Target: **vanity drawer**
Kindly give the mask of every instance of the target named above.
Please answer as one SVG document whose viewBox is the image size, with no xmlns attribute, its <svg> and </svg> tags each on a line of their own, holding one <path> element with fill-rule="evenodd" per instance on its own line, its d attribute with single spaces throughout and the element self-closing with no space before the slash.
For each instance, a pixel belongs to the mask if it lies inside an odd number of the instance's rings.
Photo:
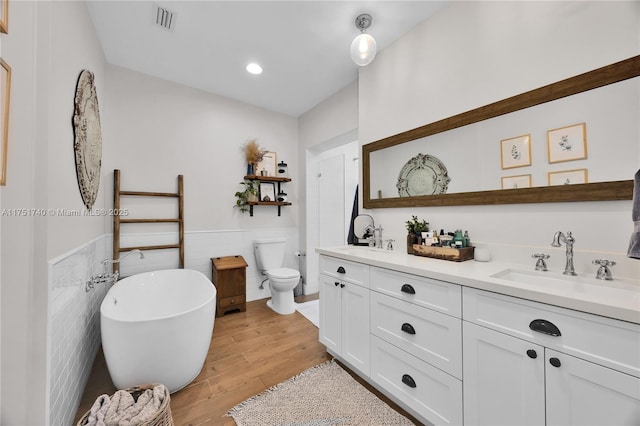
<svg viewBox="0 0 640 426">
<path fill-rule="evenodd" d="M 238 296 L 222 298 L 219 301 L 219 307 L 223 308 L 236 305 L 243 304 L 247 301 L 245 295 L 238 295 Z"/>
<path fill-rule="evenodd" d="M 640 378 L 640 325 L 544 304 L 466 287 L 463 291 L 463 319 L 470 322 L 584 359 Z M 532 330 L 530 327 L 536 327 L 534 320 L 543 320 L 554 325 L 560 332 L 559 337 Z"/>
<path fill-rule="evenodd" d="M 381 293 L 450 315 L 460 318 L 461 314 L 461 286 L 437 280 L 375 267 L 371 267 L 370 288 Z"/>
<path fill-rule="evenodd" d="M 359 263 L 322 255 L 320 258 L 320 273 L 366 287 L 368 287 L 369 275 L 369 265 Z"/>
<path fill-rule="evenodd" d="M 420 416 L 435 425 L 462 425 L 462 382 L 455 378 L 372 335 L 371 342 L 371 378 L 376 384 L 402 402 Z"/>
<path fill-rule="evenodd" d="M 371 292 L 371 333 L 446 372 L 458 378 L 462 379 L 462 321 L 458 318 L 442 314 L 426 308 L 375 292 Z"/>
</svg>

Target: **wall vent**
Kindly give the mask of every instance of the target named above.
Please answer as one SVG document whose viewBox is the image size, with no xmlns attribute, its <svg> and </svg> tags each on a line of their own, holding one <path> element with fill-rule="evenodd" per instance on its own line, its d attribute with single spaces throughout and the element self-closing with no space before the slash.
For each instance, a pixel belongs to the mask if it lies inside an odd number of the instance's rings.
<svg viewBox="0 0 640 426">
<path fill-rule="evenodd" d="M 159 26 L 167 30 L 173 30 L 175 23 L 175 19 L 176 17 L 175 13 L 167 9 L 157 5 L 155 5 L 155 23 Z"/>
</svg>

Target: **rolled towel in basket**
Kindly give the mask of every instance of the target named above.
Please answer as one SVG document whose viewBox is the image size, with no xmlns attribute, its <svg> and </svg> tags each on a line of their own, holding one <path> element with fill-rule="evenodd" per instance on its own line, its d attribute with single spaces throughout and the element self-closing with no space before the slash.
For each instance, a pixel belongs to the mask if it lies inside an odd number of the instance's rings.
<svg viewBox="0 0 640 426">
<path fill-rule="evenodd" d="M 628 257 L 633 258 L 640 259 L 640 170 L 638 170 L 635 175 L 632 208 L 632 219 L 634 223 L 634 230 L 631 236 L 628 251 L 627 253 Z"/>
<path fill-rule="evenodd" d="M 87 421 L 86 426 L 105 426 L 105 420 L 106 414 L 110 405 L 110 399 L 108 395 L 104 394 L 98 397 L 91 408 Z"/>
<path fill-rule="evenodd" d="M 132 395 L 127 391 L 122 390 L 118 391 L 112 396 L 111 403 L 105 418 L 104 426 L 129 426 L 140 425 L 150 420 L 157 414 L 164 399 L 166 389 L 164 385 L 158 385 L 151 389 L 145 390 L 135 401 Z"/>
</svg>

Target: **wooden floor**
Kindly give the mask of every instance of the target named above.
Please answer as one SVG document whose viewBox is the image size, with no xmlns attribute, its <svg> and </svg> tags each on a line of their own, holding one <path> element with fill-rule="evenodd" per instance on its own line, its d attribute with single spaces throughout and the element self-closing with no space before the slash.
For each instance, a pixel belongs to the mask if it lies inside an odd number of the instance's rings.
<svg viewBox="0 0 640 426">
<path fill-rule="evenodd" d="M 188 387 L 171 395 L 171 408 L 175 425 L 235 425 L 234 420 L 224 414 L 235 405 L 315 365 L 332 358 L 318 340 L 318 329 L 297 311 L 291 315 L 278 315 L 265 305 L 265 299 L 247 303 L 247 312 L 230 313 L 215 320 L 214 331 L 208 355 L 201 373 Z M 113 394 L 116 390 L 109 377 L 103 355 L 101 350 L 95 361 L 89 381 L 84 393 L 74 424 L 88 411 L 97 397 L 102 394 Z M 404 411 L 389 401 L 369 386 L 362 383 L 396 409 L 409 417 Z M 300 302 L 316 298 L 303 296 Z"/>
</svg>

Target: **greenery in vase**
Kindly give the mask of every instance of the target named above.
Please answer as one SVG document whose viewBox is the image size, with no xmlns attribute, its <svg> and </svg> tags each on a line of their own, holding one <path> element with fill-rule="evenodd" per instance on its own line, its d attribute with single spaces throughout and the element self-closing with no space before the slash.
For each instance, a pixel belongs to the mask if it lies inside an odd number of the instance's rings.
<svg viewBox="0 0 640 426">
<path fill-rule="evenodd" d="M 421 232 L 425 232 L 429 231 L 429 223 L 424 220 L 418 220 L 417 216 L 413 215 L 411 220 L 406 221 L 406 228 L 409 234 L 420 234 Z"/>
<path fill-rule="evenodd" d="M 249 211 L 248 205 L 249 201 L 257 200 L 258 196 L 258 187 L 257 182 L 253 181 L 244 181 L 239 183 L 244 185 L 244 190 L 236 192 L 235 195 L 237 198 L 235 207 L 239 208 L 242 213 Z"/>
</svg>

